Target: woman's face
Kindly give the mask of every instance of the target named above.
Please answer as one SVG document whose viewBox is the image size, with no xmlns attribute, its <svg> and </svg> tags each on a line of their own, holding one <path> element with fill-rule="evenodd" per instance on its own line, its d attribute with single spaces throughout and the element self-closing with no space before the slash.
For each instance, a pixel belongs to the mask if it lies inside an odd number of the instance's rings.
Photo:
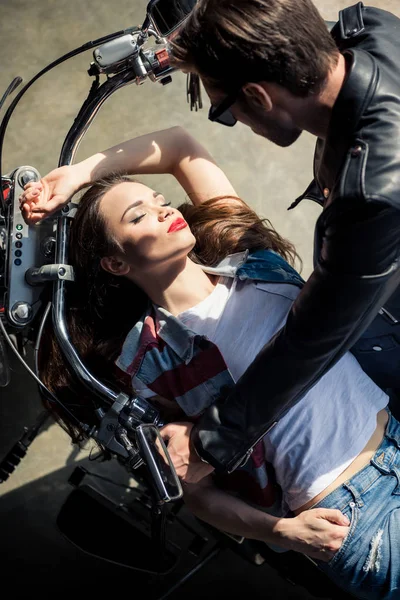
<svg viewBox="0 0 400 600">
<path fill-rule="evenodd" d="M 142 184 L 135 182 L 122 182 L 111 189 L 105 194 L 100 203 L 100 210 L 105 220 L 108 231 L 121 247 L 122 251 L 119 257 L 132 270 L 132 274 L 142 272 L 147 272 L 170 265 L 172 261 L 186 257 L 195 244 L 195 239 L 189 227 L 179 211 L 171 207 L 161 194 Z"/>
</svg>

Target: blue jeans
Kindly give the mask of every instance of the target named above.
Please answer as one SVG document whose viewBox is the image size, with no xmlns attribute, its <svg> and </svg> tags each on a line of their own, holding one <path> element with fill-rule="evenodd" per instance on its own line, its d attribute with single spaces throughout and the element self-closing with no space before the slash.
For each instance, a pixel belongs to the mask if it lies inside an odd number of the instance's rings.
<svg viewBox="0 0 400 600">
<path fill-rule="evenodd" d="M 329 563 L 319 562 L 319 566 L 337 585 L 358 598 L 386 600 L 400 599 L 400 423 L 391 414 L 386 429 L 385 436 L 370 463 L 313 507 L 337 508 L 350 519 L 351 523 L 349 532 L 341 547 Z"/>
</svg>

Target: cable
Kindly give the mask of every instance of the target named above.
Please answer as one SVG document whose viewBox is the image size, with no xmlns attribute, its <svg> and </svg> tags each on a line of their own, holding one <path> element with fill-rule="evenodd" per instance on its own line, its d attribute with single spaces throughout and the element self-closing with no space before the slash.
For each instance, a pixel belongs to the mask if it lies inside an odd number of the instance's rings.
<svg viewBox="0 0 400 600">
<path fill-rule="evenodd" d="M 0 109 L 2 108 L 6 100 L 10 94 L 14 92 L 17 87 L 23 82 L 22 78 L 18 76 L 14 78 L 6 90 L 2 97 L 0 101 Z"/>
<path fill-rule="evenodd" d="M 209 562 L 218 555 L 222 548 L 217 544 L 208 555 L 193 568 L 187 573 L 161 596 L 156 599 L 159 600 L 164 600 L 167 598 L 187 581 L 191 577 L 195 574 Z"/>
<path fill-rule="evenodd" d="M 39 376 L 38 359 L 38 352 L 43 331 L 45 323 L 52 305 L 51 301 L 49 301 L 44 312 L 40 325 L 34 348 L 34 363 L 36 375 Z"/>
<path fill-rule="evenodd" d="M 5 344 L 1 335 L 0 336 L 0 387 L 5 387 L 9 384 L 10 380 L 10 369 L 6 352 L 6 348 Z"/>
<path fill-rule="evenodd" d="M 88 432 L 90 428 L 87 424 L 83 423 L 65 406 L 62 403 L 43 383 L 32 370 L 29 366 L 24 360 L 15 347 L 10 337 L 7 332 L 3 323 L 2 319 L 0 317 L 0 329 L 3 334 L 5 339 L 10 347 L 17 358 L 35 381 L 39 384 L 41 391 L 46 394 L 47 397 L 57 404 L 67 413 L 70 418 L 72 418 L 83 431 Z"/>
<path fill-rule="evenodd" d="M 3 194 L 2 157 L 2 152 L 6 130 L 11 117 L 17 105 L 23 96 L 36 81 L 45 74 L 63 62 L 96 46 L 126 34 L 135 32 L 141 29 L 135 26 L 130 28 L 116 32 L 89 42 L 71 51 L 49 64 L 30 80 L 20 91 L 9 107 L 0 125 L 0 206 L 6 215 L 6 208 L 5 199 Z M 45 386 L 27 364 L 14 346 L 0 317 L 0 328 L 3 333 L 5 339 L 16 356 L 23 366 L 39 385 L 41 390 L 48 398 L 60 405 L 67 414 L 85 431 L 89 431 L 89 426 L 83 423 L 57 399 L 55 395 Z M 5 101 L 9 94 L 13 92 L 22 81 L 21 77 L 17 77 L 11 83 L 7 89 L 0 102 L 0 108 Z M 35 368 L 37 368 L 37 345 L 40 341 L 45 319 L 42 322 L 35 348 Z M 98 84 L 98 77 L 92 85 L 89 95 L 93 92 Z M 49 304 L 46 309 L 45 318 L 48 316 Z"/>
<path fill-rule="evenodd" d="M 17 105 L 29 88 L 40 78 L 45 74 L 60 64 L 75 56 L 102 44 L 124 35 L 140 31 L 139 27 L 134 26 L 97 39 L 93 41 L 90 41 L 60 57 L 48 65 L 32 78 L 20 91 L 9 107 L 0 125 L 0 215 L 2 211 L 6 216 L 6 204 L 3 192 L 2 159 L 2 153 L 5 135 L 9 121 Z M 6 341 L 17 358 L 30 375 L 38 384 L 41 392 L 51 401 L 57 403 L 78 426 L 87 434 L 90 430 L 90 426 L 82 422 L 47 388 L 22 357 L 17 350 L 11 340 L 0 317 L 0 331 L 2 331 Z M 52 303 L 48 303 L 39 330 L 34 349 L 34 355 L 35 369 L 38 374 L 38 350 L 45 322 Z M 22 82 L 22 78 L 17 77 L 10 84 L 0 101 L 0 109 L 7 98 L 16 88 Z M 86 105 L 96 93 L 99 86 L 99 78 L 97 74 L 87 99 L 78 116 L 79 117 Z"/>
<path fill-rule="evenodd" d="M 101 44 L 126 34 L 141 30 L 135 26 L 124 30 L 119 31 L 86 43 L 78 48 L 71 51 L 49 64 L 36 75 L 22 88 L 9 107 L 0 125 L 0 204 L 4 212 L 5 210 L 5 201 L 2 186 L 2 152 L 5 134 L 9 121 L 18 103 L 29 88 L 42 76 L 60 64 L 73 57 Z M 11 91 L 16 88 L 14 86 Z"/>
<path fill-rule="evenodd" d="M 154 571 L 147 569 L 136 567 L 119 562 L 105 557 L 95 553 L 87 550 L 68 537 L 64 532 L 60 530 L 60 532 L 67 541 L 80 550 L 86 554 L 93 557 L 106 562 L 117 566 L 122 567 L 135 571 L 151 575 L 156 575 L 158 574 Z M 170 574 L 176 566 L 174 563 L 168 570 L 162 573 L 163 576 Z"/>
<path fill-rule="evenodd" d="M 157 504 L 155 498 L 152 499 L 151 516 L 151 533 L 152 541 L 156 547 L 155 559 L 157 574 L 161 575 L 165 559 L 166 543 L 166 529 L 167 523 L 166 514 L 167 508 L 165 504 Z"/>
</svg>

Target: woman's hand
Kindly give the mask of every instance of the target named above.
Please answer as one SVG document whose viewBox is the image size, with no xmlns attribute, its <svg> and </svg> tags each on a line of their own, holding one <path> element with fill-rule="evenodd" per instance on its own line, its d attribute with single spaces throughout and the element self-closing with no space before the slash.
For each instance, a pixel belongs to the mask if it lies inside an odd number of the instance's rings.
<svg viewBox="0 0 400 600">
<path fill-rule="evenodd" d="M 63 166 L 52 171 L 38 182 L 30 182 L 25 186 L 24 191 L 20 197 L 20 206 L 24 219 L 28 224 L 32 225 L 47 217 L 67 204 L 72 195 L 82 187 L 85 183 L 79 173 L 75 166 Z"/>
<path fill-rule="evenodd" d="M 349 531 L 349 520 L 339 510 L 322 508 L 318 508 L 305 511 L 293 518 L 279 519 L 274 528 L 274 534 L 278 536 L 279 544 L 288 549 L 300 552 L 316 559 L 327 562 L 332 559 L 335 554 L 340 548 Z"/>
</svg>

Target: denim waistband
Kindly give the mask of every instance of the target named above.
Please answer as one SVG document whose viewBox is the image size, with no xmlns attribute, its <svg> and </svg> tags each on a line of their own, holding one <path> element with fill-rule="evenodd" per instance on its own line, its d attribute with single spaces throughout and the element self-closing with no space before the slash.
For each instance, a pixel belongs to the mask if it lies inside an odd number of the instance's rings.
<svg viewBox="0 0 400 600">
<path fill-rule="evenodd" d="M 383 439 L 369 463 L 347 481 L 329 494 L 313 507 L 326 507 L 334 505 L 341 511 L 349 502 L 349 491 L 359 507 L 363 505 L 362 495 L 366 493 L 371 486 L 384 474 L 395 473 L 399 482 L 400 482 L 400 454 L 398 451 L 400 448 L 400 422 L 396 420 L 388 410 L 389 418 Z M 398 486 L 399 492 L 400 494 L 400 483 Z"/>
</svg>

